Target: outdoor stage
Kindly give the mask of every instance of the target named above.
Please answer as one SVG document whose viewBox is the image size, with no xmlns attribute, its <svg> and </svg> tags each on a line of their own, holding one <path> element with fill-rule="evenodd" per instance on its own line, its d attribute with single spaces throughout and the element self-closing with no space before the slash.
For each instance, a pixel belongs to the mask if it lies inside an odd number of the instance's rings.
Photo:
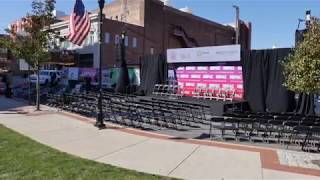
<svg viewBox="0 0 320 180">
<path fill-rule="evenodd" d="M 236 110 L 247 111 L 249 110 L 249 106 L 247 101 L 241 100 L 243 101 L 237 100 L 236 100 L 232 102 L 228 101 L 224 101 L 220 100 L 219 101 L 200 98 L 190 97 L 184 97 L 178 98 L 174 97 L 162 96 L 150 95 L 152 96 L 147 96 L 143 98 L 153 98 L 162 99 L 179 102 L 179 101 L 196 104 L 207 106 L 209 110 L 211 115 L 216 116 L 223 116 L 223 114 L 229 110 L 238 111 Z"/>
</svg>

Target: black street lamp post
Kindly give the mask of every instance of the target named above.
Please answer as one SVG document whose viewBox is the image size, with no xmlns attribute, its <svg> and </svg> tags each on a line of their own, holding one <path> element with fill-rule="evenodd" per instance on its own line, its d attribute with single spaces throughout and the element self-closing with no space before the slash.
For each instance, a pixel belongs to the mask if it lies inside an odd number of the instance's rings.
<svg viewBox="0 0 320 180">
<path fill-rule="evenodd" d="M 99 35 L 99 86 L 98 103 L 98 112 L 95 125 L 97 127 L 100 129 L 102 129 L 106 128 L 106 126 L 103 121 L 102 103 L 102 33 L 103 15 L 103 10 L 105 2 L 105 0 L 98 0 L 100 10 L 99 15 L 99 24 L 100 28 Z"/>
<path fill-rule="evenodd" d="M 116 88 L 115 87 L 115 92 L 118 93 L 128 93 L 129 87 L 130 82 L 129 79 L 128 71 L 126 61 L 126 33 L 124 30 L 121 34 L 120 49 L 120 71 Z"/>
</svg>

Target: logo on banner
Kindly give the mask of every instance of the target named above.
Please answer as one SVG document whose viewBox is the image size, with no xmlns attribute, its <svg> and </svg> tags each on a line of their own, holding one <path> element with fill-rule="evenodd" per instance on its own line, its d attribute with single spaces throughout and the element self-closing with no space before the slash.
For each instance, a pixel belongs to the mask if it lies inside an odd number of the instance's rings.
<svg viewBox="0 0 320 180">
<path fill-rule="evenodd" d="M 206 79 L 213 79 L 214 77 L 214 75 L 210 75 L 207 74 L 203 75 L 203 78 Z"/>
<path fill-rule="evenodd" d="M 201 83 L 197 83 L 197 87 L 207 87 L 207 84 Z"/>
<path fill-rule="evenodd" d="M 216 79 L 227 79 L 227 76 L 225 75 L 216 75 Z"/>
<path fill-rule="evenodd" d="M 187 74 L 182 74 L 181 73 L 180 78 L 189 78 L 189 75 Z"/>
<path fill-rule="evenodd" d="M 219 66 L 210 66 L 210 70 L 217 71 L 221 70 L 221 67 Z"/>
<path fill-rule="evenodd" d="M 230 71 L 231 70 L 235 70 L 235 67 L 233 66 L 223 66 L 222 69 L 225 70 Z"/>
<path fill-rule="evenodd" d="M 220 88 L 220 84 L 209 84 L 209 88 L 217 89 Z"/>
<path fill-rule="evenodd" d="M 191 78 L 197 79 L 201 78 L 201 75 L 195 74 L 193 74 L 192 76 L 191 74 Z"/>
<path fill-rule="evenodd" d="M 195 85 L 195 83 L 186 83 L 186 86 L 189 86 L 194 87 Z"/>
<path fill-rule="evenodd" d="M 241 80 L 242 78 L 242 76 L 240 75 L 230 75 L 230 79 L 235 80 Z"/>
<path fill-rule="evenodd" d="M 203 71 L 207 71 L 208 69 L 208 67 L 206 66 L 199 66 L 198 65 L 197 70 Z"/>
<path fill-rule="evenodd" d="M 196 67 L 192 66 L 189 66 L 184 69 L 188 70 L 196 70 Z"/>
</svg>

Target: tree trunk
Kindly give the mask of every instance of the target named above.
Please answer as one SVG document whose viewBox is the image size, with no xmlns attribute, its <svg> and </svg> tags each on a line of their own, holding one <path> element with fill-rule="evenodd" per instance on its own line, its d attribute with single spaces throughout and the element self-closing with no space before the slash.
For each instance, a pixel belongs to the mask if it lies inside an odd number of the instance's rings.
<svg viewBox="0 0 320 180">
<path fill-rule="evenodd" d="M 39 78 L 40 78 L 39 74 L 39 70 L 40 68 L 38 64 L 37 67 L 37 76 L 36 91 L 36 103 L 37 111 L 40 111 L 40 82 Z"/>
<path fill-rule="evenodd" d="M 30 74 L 30 67 L 28 64 L 28 101 L 29 105 L 33 104 L 31 102 L 31 89 Z"/>
</svg>

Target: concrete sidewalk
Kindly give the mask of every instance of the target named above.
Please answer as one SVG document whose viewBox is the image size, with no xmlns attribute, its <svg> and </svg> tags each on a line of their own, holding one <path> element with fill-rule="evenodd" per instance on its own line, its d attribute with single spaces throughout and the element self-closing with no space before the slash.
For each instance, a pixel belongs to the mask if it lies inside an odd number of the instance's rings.
<svg viewBox="0 0 320 180">
<path fill-rule="evenodd" d="M 148 173 L 181 178 L 186 179 L 320 179 L 320 178 L 314 175 L 320 175 L 320 169 L 300 168 L 291 168 L 290 166 L 274 164 L 280 162 L 271 162 L 269 157 L 261 157 L 272 150 L 235 145 L 229 145 L 225 143 L 219 143 L 191 140 L 178 140 L 168 136 L 159 135 L 143 131 L 123 128 L 114 127 L 103 130 L 98 130 L 92 125 L 93 121 L 89 119 L 67 113 L 58 112 L 50 108 L 45 108 L 44 112 L 32 112 L 33 107 L 26 106 L 22 103 L 11 100 L 0 98 L 0 123 L 39 142 L 59 150 L 85 158 L 104 163 Z M 18 111 L 10 111 L 11 107 L 20 110 Z"/>
</svg>

